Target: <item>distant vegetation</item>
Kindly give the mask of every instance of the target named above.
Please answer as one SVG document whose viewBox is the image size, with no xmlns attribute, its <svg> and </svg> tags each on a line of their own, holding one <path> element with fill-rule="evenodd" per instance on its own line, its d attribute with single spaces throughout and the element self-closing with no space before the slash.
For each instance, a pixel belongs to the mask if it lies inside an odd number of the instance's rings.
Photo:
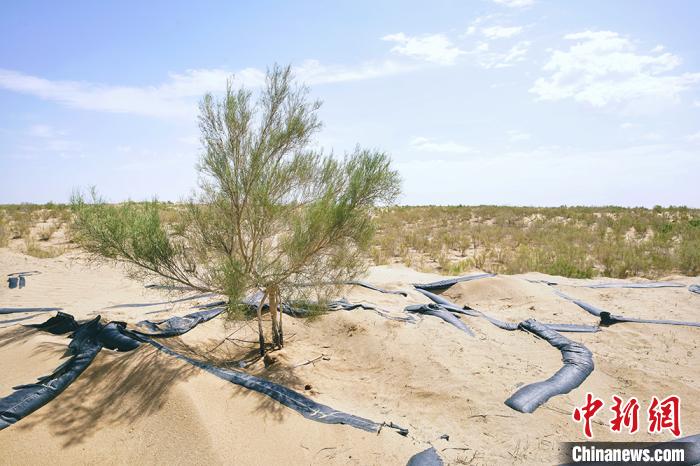
<svg viewBox="0 0 700 466">
<path fill-rule="evenodd" d="M 508 274 L 536 271 L 554 275 L 587 278 L 600 275 L 619 278 L 638 276 L 653 278 L 674 273 L 700 275 L 700 210 L 683 207 L 660 208 L 578 207 L 543 208 L 480 206 L 428 207 L 396 207 L 387 209 L 379 216 L 379 229 L 372 252 L 373 263 L 381 264 L 399 260 L 409 266 L 423 270 L 436 270 L 446 274 L 457 274 L 473 268 Z"/>
<path fill-rule="evenodd" d="M 655 278 L 671 274 L 700 275 L 700 210 L 683 207 L 658 208 L 582 207 L 535 208 L 524 207 L 466 206 L 442 207 L 386 207 L 377 216 L 378 227 L 371 249 L 370 258 L 374 264 L 402 263 L 417 269 L 448 274 L 457 274 L 475 268 L 502 273 L 518 273 L 532 271 L 574 277 L 606 276 L 620 278 L 635 276 Z M 50 256 L 73 247 L 67 226 L 71 213 L 66 205 L 0 205 L 0 247 L 9 247 L 24 252 L 29 244 L 33 256 L 47 250 Z M 182 206 L 165 202 L 160 213 L 163 223 L 173 223 L 181 216 Z M 42 241 L 41 234 L 52 229 L 49 224 L 59 226 L 47 241 Z"/>
</svg>

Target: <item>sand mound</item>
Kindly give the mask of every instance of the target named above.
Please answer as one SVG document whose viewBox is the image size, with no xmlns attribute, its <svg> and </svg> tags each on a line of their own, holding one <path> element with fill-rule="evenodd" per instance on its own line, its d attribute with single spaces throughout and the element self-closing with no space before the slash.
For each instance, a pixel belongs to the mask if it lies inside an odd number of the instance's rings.
<svg viewBox="0 0 700 466">
<path fill-rule="evenodd" d="M 392 421 L 411 430 L 405 439 L 387 428 L 378 435 L 347 427 L 313 422 L 264 396 L 230 384 L 146 345 L 125 354 L 103 349 L 82 376 L 52 402 L 0 433 L 0 449 L 11 464 L 53 463 L 171 463 L 256 464 L 272 462 L 295 464 L 405 464 L 409 457 L 431 445 L 451 464 L 557 463 L 558 441 L 583 440 L 581 426 L 572 422 L 570 413 L 588 391 L 609 400 L 612 394 L 638 397 L 644 407 L 652 396 L 678 395 L 682 398 L 683 434 L 700 432 L 700 348 L 700 331 L 691 328 L 620 324 L 594 334 L 567 335 L 592 350 L 596 368 L 584 385 L 568 394 L 554 397 L 532 414 L 520 414 L 502 403 L 520 386 L 549 377 L 562 366 L 559 351 L 528 333 L 502 331 L 479 317 L 462 318 L 477 334 L 473 338 L 437 318 L 424 316 L 416 323 L 395 322 L 368 310 L 337 311 L 312 320 L 284 317 L 287 346 L 274 354 L 275 363 L 268 367 L 255 358 L 255 326 L 218 317 L 179 337 L 163 340 L 172 348 L 198 360 L 245 371 L 283 384 L 333 408 L 381 422 Z M 60 306 L 80 319 L 101 313 L 105 320 L 124 320 L 129 323 L 186 314 L 196 304 L 217 298 L 192 294 L 167 294 L 128 280 L 120 269 L 107 266 L 89 268 L 74 259 L 39 260 L 0 251 L 2 271 L 9 274 L 30 266 L 43 274 L 30 277 L 26 289 L 1 291 L 0 306 Z M 498 277 L 457 284 L 442 294 L 457 304 L 467 304 L 509 322 L 532 317 L 544 322 L 593 323 L 597 320 L 566 300 L 557 297 L 547 285 L 530 283 L 519 277 Z M 12 385 L 31 382 L 53 370 L 60 362 L 69 339 L 8 324 L 0 330 L 0 397 L 10 394 Z M 697 296 L 680 289 L 636 290 L 575 288 L 568 281 L 561 290 L 601 305 L 618 306 L 627 314 L 649 312 L 664 306 L 678 319 L 699 320 Z M 366 301 L 399 316 L 406 305 L 429 302 L 408 285 L 441 278 L 400 267 L 373 268 L 366 280 L 384 288 L 408 291 L 408 297 L 380 293 L 355 286 L 342 288 L 339 295 L 353 302 Z M 596 440 L 666 440 L 669 435 L 612 434 L 606 425 L 594 424 Z M 44 321 L 48 314 L 31 318 L 31 322 Z M 451 440 L 437 440 L 446 433 Z"/>
<path fill-rule="evenodd" d="M 596 324 L 598 319 L 584 312 L 576 305 L 556 295 L 549 286 L 539 283 L 531 283 L 521 278 L 509 276 L 498 276 L 467 282 L 457 283 L 441 294 L 458 305 L 467 305 L 502 320 L 517 322 L 533 317 L 544 322 L 565 323 Z"/>
</svg>

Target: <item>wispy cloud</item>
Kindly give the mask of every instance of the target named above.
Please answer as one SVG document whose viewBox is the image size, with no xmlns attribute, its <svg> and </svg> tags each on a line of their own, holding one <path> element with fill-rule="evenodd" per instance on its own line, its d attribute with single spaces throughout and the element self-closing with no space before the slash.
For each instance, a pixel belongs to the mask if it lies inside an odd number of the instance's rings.
<svg viewBox="0 0 700 466">
<path fill-rule="evenodd" d="M 503 68 L 512 66 L 525 60 L 531 43 L 528 41 L 520 41 L 509 48 L 505 50 L 494 50 L 490 42 L 478 42 L 476 47 L 469 53 L 475 56 L 476 62 L 479 66 L 487 69 L 496 68 Z"/>
<path fill-rule="evenodd" d="M 67 132 L 45 124 L 35 124 L 20 133 L 21 139 L 19 143 L 16 147 L 17 157 L 22 158 L 29 159 L 38 157 L 44 155 L 51 155 L 66 158 L 82 157 L 81 151 L 82 147 L 79 143 L 67 137 Z"/>
<path fill-rule="evenodd" d="M 422 137 L 416 137 L 410 141 L 409 145 L 414 149 L 419 151 L 435 153 L 446 153 L 459 154 L 476 153 L 477 151 L 472 147 L 451 141 L 438 142 L 428 138 Z"/>
<path fill-rule="evenodd" d="M 531 138 L 531 134 L 524 131 L 518 130 L 509 130 L 508 132 L 507 130 L 508 139 L 513 142 L 524 141 L 530 140 Z"/>
<path fill-rule="evenodd" d="M 115 113 L 122 113 L 165 118 L 192 117 L 196 112 L 196 101 L 207 92 L 220 92 L 225 88 L 227 80 L 233 79 L 234 84 L 255 87 L 264 83 L 265 72 L 255 68 L 246 68 L 235 72 L 223 69 L 193 69 L 180 73 L 170 73 L 166 81 L 161 84 L 141 87 L 100 84 L 82 81 L 52 80 L 22 73 L 18 71 L 0 69 L 0 88 L 26 94 L 74 108 Z M 325 65 L 316 60 L 306 60 L 293 69 L 300 81 L 310 84 L 318 84 L 369 79 L 400 73 L 414 69 L 415 65 L 402 64 L 390 61 L 364 63 L 355 66 Z"/>
<path fill-rule="evenodd" d="M 444 34 L 428 34 L 417 36 L 409 36 L 401 32 L 384 36 L 382 40 L 397 43 L 390 51 L 398 54 L 442 65 L 450 65 L 454 64 L 457 58 L 465 52 L 457 47 Z"/>
<path fill-rule="evenodd" d="M 686 136 L 686 140 L 690 141 L 691 142 L 696 142 L 700 141 L 700 131 L 697 132 Z"/>
<path fill-rule="evenodd" d="M 495 3 L 503 5 L 508 7 L 515 8 L 521 8 L 530 6 L 534 4 L 536 0 L 491 0 Z"/>
<path fill-rule="evenodd" d="M 681 92 L 689 89 L 700 81 L 700 73 L 667 74 L 681 64 L 681 58 L 656 47 L 656 52 L 639 53 L 633 41 L 615 32 L 607 31 L 586 31 L 564 36 L 564 40 L 576 42 L 566 50 L 554 50 L 543 69 L 550 75 L 538 78 L 530 90 L 542 100 L 554 100 L 571 99 L 598 107 L 602 107 L 646 97 L 676 100 Z"/>
<path fill-rule="evenodd" d="M 515 36 L 521 33 L 523 29 L 521 26 L 513 26 L 509 27 L 503 26 L 493 26 L 487 27 L 481 29 L 482 34 L 489 39 L 497 39 L 510 38 Z"/>
</svg>

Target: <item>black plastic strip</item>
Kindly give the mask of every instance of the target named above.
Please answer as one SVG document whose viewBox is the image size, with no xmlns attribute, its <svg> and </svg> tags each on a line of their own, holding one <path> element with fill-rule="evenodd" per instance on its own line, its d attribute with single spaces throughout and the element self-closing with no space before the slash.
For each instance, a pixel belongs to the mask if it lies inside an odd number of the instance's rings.
<svg viewBox="0 0 700 466">
<path fill-rule="evenodd" d="M 571 297 L 555 289 L 555 293 L 563 298 L 572 302 L 591 314 L 600 318 L 601 320 L 600 324 L 604 326 L 609 326 L 614 324 L 626 322 L 631 323 L 642 323 L 668 325 L 672 325 L 696 327 L 700 327 L 700 322 L 654 319 L 645 319 L 635 318 L 612 314 L 580 300 Z"/>
<path fill-rule="evenodd" d="M 14 392 L 8 396 L 0 399 L 0 431 L 22 419 L 54 399 L 82 374 L 103 347 L 98 341 L 97 336 L 101 328 L 99 315 L 95 319 L 79 327 L 75 332 L 73 339 L 69 345 L 68 350 L 73 356 L 57 368 L 52 374 L 39 378 L 36 383 L 14 387 Z"/>
<path fill-rule="evenodd" d="M 530 332 L 545 340 L 551 345 L 560 350 L 562 354 L 563 367 L 547 380 L 530 384 L 522 387 L 506 400 L 505 404 L 515 410 L 525 413 L 531 413 L 553 396 L 567 393 L 581 385 L 594 369 L 594 364 L 591 351 L 581 344 L 570 340 L 555 331 L 532 319 L 520 323 L 520 328 Z"/>
<path fill-rule="evenodd" d="M 601 330 L 599 326 L 595 326 L 580 324 L 569 324 L 547 323 L 543 325 L 549 329 L 559 332 L 580 333 L 595 333 Z M 483 312 L 480 312 L 481 316 L 494 325 L 502 329 L 512 331 L 519 329 L 519 324 L 502 321 L 488 315 Z"/>
<path fill-rule="evenodd" d="M 59 311 L 63 308 L 48 307 L 46 308 L 0 308 L 0 315 L 8 314 L 21 313 L 29 312 L 42 313 L 46 312 Z"/>
<path fill-rule="evenodd" d="M 28 327 L 48 332 L 56 335 L 63 334 L 77 330 L 79 326 L 72 315 L 65 313 L 59 311 L 56 316 L 51 317 L 47 321 L 37 324 L 33 324 L 25 325 Z"/>
<path fill-rule="evenodd" d="M 13 319 L 4 320 L 0 321 L 0 325 L 5 324 L 14 324 L 14 323 L 34 318 L 36 316 L 24 316 L 26 317 L 22 317 Z M 4 325 L 3 328 L 5 327 Z"/>
<path fill-rule="evenodd" d="M 684 288 L 686 285 L 680 283 L 672 282 L 648 282 L 644 283 L 626 282 L 612 282 L 608 283 L 603 283 L 588 285 L 576 285 L 579 286 L 584 287 L 601 289 L 610 288 L 634 288 L 638 289 L 653 288 L 657 288 L 680 287 Z"/>
<path fill-rule="evenodd" d="M 518 323 L 513 323 L 505 322 L 492 317 L 482 312 L 466 306 L 462 308 L 452 303 L 441 296 L 432 293 L 421 289 L 416 289 L 442 307 L 450 312 L 462 314 L 475 317 L 482 317 L 486 319 L 494 325 L 505 330 L 513 331 L 518 329 Z M 593 326 L 578 324 L 565 324 L 549 323 L 544 325 L 551 329 L 556 331 L 582 333 L 594 333 L 600 330 L 598 326 Z"/>
<path fill-rule="evenodd" d="M 363 281 L 355 280 L 357 281 L 349 281 L 341 283 L 347 285 L 354 285 L 363 287 L 372 290 L 387 294 L 393 294 L 400 295 L 404 297 L 408 296 L 407 292 L 395 290 L 387 290 L 373 285 L 367 282 Z"/>
<path fill-rule="evenodd" d="M 430 303 L 431 304 L 426 304 L 410 305 L 405 308 L 405 312 L 418 313 L 437 317 L 449 323 L 471 336 L 475 336 L 469 327 L 451 312 L 445 309 L 442 305 Z"/>
<path fill-rule="evenodd" d="M 482 274 L 470 275 L 428 283 L 422 284 L 412 284 L 416 288 L 432 291 L 437 291 L 446 289 L 457 283 L 461 282 L 493 277 L 497 274 L 489 273 L 484 273 Z"/>
<path fill-rule="evenodd" d="M 443 466 L 444 464 L 441 458 L 433 446 L 423 451 L 412 456 L 408 461 L 407 466 Z"/>
<path fill-rule="evenodd" d="M 189 331 L 199 324 L 215 318 L 225 310 L 224 308 L 214 308 L 188 314 L 182 317 L 175 316 L 165 320 L 157 321 L 151 321 L 147 320 L 141 321 L 136 324 L 141 329 L 135 329 L 134 332 L 144 335 L 154 337 L 171 337 L 181 335 Z"/>
<path fill-rule="evenodd" d="M 325 405 L 316 402 L 286 387 L 246 373 L 221 368 L 187 357 L 152 339 L 139 334 L 137 338 L 152 345 L 159 350 L 208 372 L 222 379 L 267 396 L 296 411 L 308 419 L 329 424 L 344 424 L 370 432 L 378 432 L 382 424 L 363 418 L 335 410 Z"/>
</svg>

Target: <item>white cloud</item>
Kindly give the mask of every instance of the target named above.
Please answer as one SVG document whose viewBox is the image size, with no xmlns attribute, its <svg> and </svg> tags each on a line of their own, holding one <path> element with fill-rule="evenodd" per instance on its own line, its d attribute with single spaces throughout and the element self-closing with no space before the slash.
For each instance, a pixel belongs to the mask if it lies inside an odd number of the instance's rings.
<svg viewBox="0 0 700 466">
<path fill-rule="evenodd" d="M 17 149 L 21 158 L 33 158 L 46 154 L 57 155 L 64 158 L 76 157 L 83 157 L 79 153 L 81 149 L 81 144 L 66 137 L 67 133 L 52 126 L 43 124 L 35 124 L 26 129 L 23 133 L 23 140 L 18 144 Z"/>
<path fill-rule="evenodd" d="M 526 141 L 531 139 L 531 134 L 528 133 L 523 131 L 517 130 L 509 130 L 507 133 L 509 140 L 513 142 L 522 141 Z"/>
<path fill-rule="evenodd" d="M 536 2 L 533 0 L 491 0 L 495 3 L 514 8 L 518 8 L 527 7 L 532 5 Z"/>
<path fill-rule="evenodd" d="M 475 153 L 477 151 L 471 147 L 451 141 L 441 142 L 437 142 L 428 138 L 422 137 L 416 137 L 410 141 L 409 145 L 416 150 L 425 152 L 440 153 L 449 153 L 458 154 Z"/>
<path fill-rule="evenodd" d="M 648 141 L 659 141 L 664 138 L 663 137 L 660 133 L 651 131 L 653 132 L 649 132 L 642 134 L 641 138 Z"/>
<path fill-rule="evenodd" d="M 637 124 L 629 122 L 625 122 L 620 125 L 620 128 L 626 130 L 631 129 L 638 126 Z"/>
<path fill-rule="evenodd" d="M 334 65 L 324 65 L 316 60 L 306 60 L 298 66 L 294 68 L 295 75 L 300 81 L 310 85 L 319 84 L 324 84 L 371 79 L 398 74 L 416 69 L 416 65 L 410 65 L 389 60 L 381 62 L 369 62 L 354 66 Z"/>
<path fill-rule="evenodd" d="M 686 136 L 687 141 L 694 142 L 700 141 L 700 131 L 695 133 Z"/>
<path fill-rule="evenodd" d="M 457 47 L 443 34 L 430 34 L 418 36 L 408 36 L 401 32 L 395 34 L 391 34 L 383 37 L 382 40 L 393 42 L 397 44 L 390 50 L 395 53 L 426 61 L 443 65 L 452 65 L 459 56 L 465 53 Z"/>
<path fill-rule="evenodd" d="M 26 131 L 27 135 L 37 138 L 47 139 L 50 138 L 54 138 L 65 135 L 65 131 L 60 131 L 51 126 L 43 124 L 37 124 L 33 125 Z"/>
<path fill-rule="evenodd" d="M 489 39 L 495 39 L 510 38 L 515 36 L 521 33 L 523 28 L 519 26 L 506 27 L 504 26 L 492 26 L 490 27 L 482 28 L 481 31 L 483 35 Z"/>
<path fill-rule="evenodd" d="M 693 102 L 693 106 L 698 107 L 700 107 L 700 100 L 696 100 Z"/>
<path fill-rule="evenodd" d="M 660 49 L 652 54 L 637 53 L 635 45 L 631 40 L 611 31 L 587 31 L 564 36 L 565 40 L 577 42 L 566 50 L 555 50 L 543 69 L 551 75 L 538 78 L 530 90 L 542 100 L 560 100 L 569 98 L 598 107 L 649 97 L 676 100 L 680 93 L 694 86 L 700 79 L 700 73 L 666 74 L 679 66 L 682 61 L 679 57 L 670 53 L 660 53 Z"/>
<path fill-rule="evenodd" d="M 507 50 L 503 51 L 493 51 L 489 43 L 485 42 L 479 42 L 474 49 L 470 53 L 476 57 L 476 61 L 478 65 L 486 69 L 497 68 L 503 68 L 512 66 L 517 63 L 525 60 L 528 51 L 531 43 L 528 41 L 520 41 Z"/>
<path fill-rule="evenodd" d="M 223 69 L 193 69 L 180 73 L 170 73 L 166 82 L 153 86 L 126 86 L 99 84 L 82 81 L 51 80 L 22 73 L 17 71 L 0 69 L 0 87 L 15 92 L 32 95 L 44 100 L 56 102 L 72 108 L 155 117 L 181 117 L 192 118 L 196 113 L 196 102 L 207 92 L 220 92 L 224 90 L 227 80 L 234 76 L 234 84 L 250 87 L 256 87 L 264 83 L 265 72 L 255 68 L 246 68 L 235 72 Z M 309 84 L 319 84 L 370 79 L 412 70 L 416 67 L 388 61 L 377 63 L 365 63 L 355 66 L 334 66 L 324 65 L 315 60 L 306 60 L 293 69 L 298 79 Z"/>
</svg>

